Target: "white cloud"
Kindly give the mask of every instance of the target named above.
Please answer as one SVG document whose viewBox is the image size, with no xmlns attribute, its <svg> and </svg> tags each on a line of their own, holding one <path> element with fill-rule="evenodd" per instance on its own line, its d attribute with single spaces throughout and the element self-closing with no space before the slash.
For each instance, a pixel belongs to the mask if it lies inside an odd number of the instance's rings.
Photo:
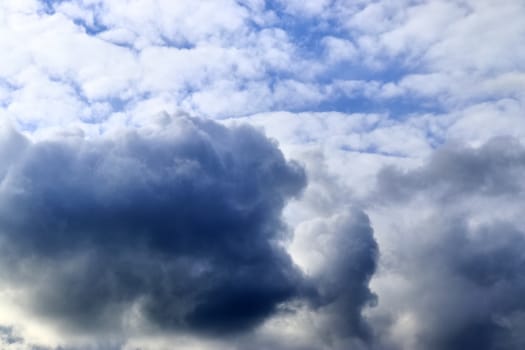
<svg viewBox="0 0 525 350">
<path fill-rule="evenodd" d="M 224 121 L 228 123 L 246 122 L 262 128 L 268 136 L 276 139 L 285 153 L 291 158 L 299 160 L 304 163 L 310 173 L 319 177 L 332 176 L 327 184 L 318 189 L 312 184 L 311 202 L 328 200 L 337 195 L 328 189 L 332 186 L 341 194 L 348 190 L 358 197 L 365 196 L 375 184 L 375 173 L 386 164 L 397 164 L 408 167 L 419 164 L 433 149 L 427 138 L 425 131 L 432 126 L 406 123 L 395 123 L 388 120 L 388 115 L 370 114 L 315 113 L 301 113 L 275 112 Z M 305 216 L 316 215 L 312 211 Z M 309 197 L 308 191 L 304 196 Z"/>
<path fill-rule="evenodd" d="M 449 26 L 460 18 L 464 14 L 465 10 L 451 2 L 443 1 L 430 1 L 407 8 L 402 22 L 389 30 L 381 34 L 380 39 L 382 45 L 390 55 L 398 55 L 400 54 L 409 56 L 416 55 L 421 55 L 426 50 L 445 36 L 450 35 L 448 31 Z"/>
<path fill-rule="evenodd" d="M 138 35 L 137 46 L 139 48 L 153 44 L 163 44 L 166 40 L 176 43 L 184 44 L 188 42 L 192 44 L 212 40 L 220 40 L 229 35 L 240 35 L 246 29 L 245 25 L 248 18 L 248 10 L 231 0 L 209 1 L 198 2 L 182 1 L 176 2 L 163 0 L 149 1 L 142 0 L 126 1 L 120 0 L 108 2 L 96 0 L 76 1 L 81 7 L 95 9 L 95 15 L 100 24 L 113 29 L 131 29 Z M 58 7 L 59 10 L 67 11 L 68 7 Z"/>
<path fill-rule="evenodd" d="M 469 107 L 461 111 L 458 118 L 450 127 L 447 131 L 447 138 L 461 142 L 465 142 L 474 146 L 479 146 L 487 141 L 491 138 L 501 136 L 512 136 L 525 142 L 525 127 L 523 111 L 524 109 L 523 102 L 510 99 L 503 99 L 498 101 L 481 103 Z"/>
<path fill-rule="evenodd" d="M 285 8 L 286 11 L 295 15 L 302 15 L 311 16 L 322 15 L 323 13 L 330 4 L 331 0 L 314 0 L 308 1 L 294 0 L 290 0 L 286 1 L 280 0 L 281 5 Z"/>
<path fill-rule="evenodd" d="M 89 113 L 78 113 L 88 106 L 80 100 L 72 87 L 66 83 L 58 81 L 53 81 L 47 76 L 40 71 L 34 68 L 30 68 L 20 73 L 13 82 L 21 87 L 11 93 L 11 100 L 6 110 L 22 127 L 27 127 L 34 130 L 48 125 L 65 124 L 69 122 L 77 121 L 89 117 Z"/>
<path fill-rule="evenodd" d="M 496 81 L 507 80 L 520 81 L 524 69 L 525 53 L 520 43 L 525 35 L 525 6 L 519 1 L 510 1 L 500 4 L 489 1 L 425 1 L 412 5 L 385 1 L 371 3 L 345 21 L 341 20 L 351 30 L 359 30 L 356 38 L 361 54 L 372 56 L 364 59 L 372 66 L 388 69 L 388 64 L 400 64 L 409 72 L 401 79 L 401 86 L 407 89 L 407 93 L 423 94 L 444 103 L 466 103 L 481 98 L 486 98 L 487 90 L 491 90 L 493 94 L 507 95 L 512 92 L 507 89 L 502 92 L 489 86 Z M 512 88 L 516 93 L 520 89 Z"/>
<path fill-rule="evenodd" d="M 247 83 L 246 86 L 238 86 L 235 81 L 229 80 L 217 81 L 206 90 L 197 92 L 192 95 L 181 104 L 185 110 L 190 110 L 196 113 L 216 118 L 232 117 L 245 115 L 269 108 L 272 104 L 272 93 L 268 86 L 265 82 L 255 83 Z"/>
<path fill-rule="evenodd" d="M 505 72 L 524 69 L 525 50 L 520 43 L 525 34 L 525 24 L 523 20 L 525 13 L 525 4 L 520 1 L 510 1 L 496 4 L 490 0 L 481 1 L 466 1 L 465 5 L 469 11 L 463 16 L 458 18 L 448 26 L 446 31 L 438 43 L 430 48 L 425 58 L 431 68 L 446 72 L 454 71 L 471 72 L 483 78 L 485 74 Z"/>
<path fill-rule="evenodd" d="M 327 55 L 328 61 L 332 63 L 336 63 L 340 61 L 351 60 L 355 58 L 358 52 L 355 46 L 351 41 L 331 36 L 326 36 L 322 41 L 325 46 L 326 51 Z"/>
</svg>

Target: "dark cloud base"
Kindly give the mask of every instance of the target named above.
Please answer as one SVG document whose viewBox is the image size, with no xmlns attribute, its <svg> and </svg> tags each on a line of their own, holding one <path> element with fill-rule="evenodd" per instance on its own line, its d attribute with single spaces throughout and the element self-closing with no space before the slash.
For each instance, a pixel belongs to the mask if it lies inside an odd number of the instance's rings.
<svg viewBox="0 0 525 350">
<path fill-rule="evenodd" d="M 3 162 L 0 192 L 0 281 L 27 291 L 28 297 L 22 302 L 29 311 L 52 322 L 65 332 L 101 337 L 105 334 L 125 334 L 130 324 L 145 324 L 160 331 L 220 338 L 248 332 L 279 311 L 280 306 L 292 301 L 332 315 L 326 327 L 338 336 L 367 338 L 369 331 L 360 311 L 375 298 L 367 286 L 375 268 L 378 250 L 368 218 L 364 213 L 344 216 L 333 229 L 336 240 L 332 256 L 319 276 L 305 276 L 281 245 L 289 236 L 281 217 L 286 201 L 299 195 L 306 185 L 306 173 L 297 163 L 286 161 L 276 144 L 251 127 L 243 126 L 227 128 L 211 121 L 185 117 L 165 119 L 160 129 L 123 130 L 120 134 L 90 139 L 63 137 L 46 141 L 30 142 L 13 130 L 0 146 L 0 154 L 17 154 Z"/>
<path fill-rule="evenodd" d="M 281 211 L 287 200 L 299 194 L 306 183 L 304 171 L 295 163 L 286 161 L 276 145 L 250 127 L 227 129 L 212 122 L 181 117 L 166 125 L 166 130 L 153 133 L 126 131 L 117 137 L 92 140 L 59 140 L 33 143 L 26 142 L 18 158 L 7 165 L 0 192 L 0 225 L 2 244 L 2 274 L 13 283 L 32 285 L 33 295 L 31 306 L 37 312 L 80 329 L 120 327 L 127 310 L 133 305 L 140 307 L 142 316 L 160 327 L 211 333 L 229 333 L 251 328 L 273 313 L 279 304 L 299 294 L 302 276 L 280 244 L 287 230 L 281 220 Z M 14 142 L 6 142 L 2 151 L 7 153 Z"/>
</svg>

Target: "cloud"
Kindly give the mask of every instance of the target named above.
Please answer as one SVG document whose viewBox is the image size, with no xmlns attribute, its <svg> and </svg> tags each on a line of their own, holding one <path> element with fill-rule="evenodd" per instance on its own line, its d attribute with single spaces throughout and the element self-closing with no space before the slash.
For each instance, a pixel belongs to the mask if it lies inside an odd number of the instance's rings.
<svg viewBox="0 0 525 350">
<path fill-rule="evenodd" d="M 169 100 L 168 106 L 151 107 L 146 115 L 156 114 L 161 108 L 170 113 L 179 108 L 210 118 L 237 117 L 278 110 L 293 111 L 389 112 L 392 119 L 402 119 L 419 111 L 445 112 L 459 120 L 458 108 L 466 109 L 478 103 L 515 98 L 521 105 L 523 100 L 523 52 L 518 49 L 523 30 L 523 7 L 517 0 L 495 6 L 488 1 L 447 1 L 393 2 L 361 1 L 354 3 L 339 1 L 312 1 L 305 5 L 298 2 L 230 1 L 196 4 L 190 1 L 169 2 L 165 0 L 122 2 L 72 0 L 55 2 L 26 1 L 16 5 L 6 4 L 0 21 L 2 33 L 0 47 L 5 54 L 0 59 L 0 104 L 5 107 L 0 112 L 26 130 L 78 124 L 86 131 L 94 124 L 102 125 L 116 115 L 125 114 L 133 123 L 142 124 L 147 120 L 135 108 L 150 100 Z M 472 41 L 472 37 L 481 35 L 484 40 Z"/>
<path fill-rule="evenodd" d="M 524 308 L 511 291 L 523 289 L 517 268 L 522 266 L 523 188 L 518 175 L 523 172 L 525 53 L 523 46 L 525 8 L 520 0 L 497 3 L 491 0 L 313 1 L 218 0 L 205 2 L 156 0 L 19 0 L 0 4 L 0 120 L 11 120 L 15 130 L 0 124 L 0 326 L 0 342 L 18 335 L 23 341 L 9 344 L 9 349 L 70 346 L 78 350 L 108 349 L 310 349 L 443 349 L 464 347 L 523 348 Z M 182 116 L 172 120 L 165 115 L 186 114 L 220 120 L 219 124 Z M 273 142 L 240 122 L 263 128 Z M 488 140 L 512 136 L 515 141 Z M 470 334 L 483 333 L 475 341 Z"/>
<path fill-rule="evenodd" d="M 378 249 L 368 217 L 362 212 L 354 210 L 347 210 L 331 217 L 321 218 L 304 223 L 297 233 L 300 237 L 295 240 L 296 247 L 303 250 L 311 264 L 315 264 L 311 272 L 312 278 L 318 287 L 317 298 L 312 301 L 319 308 L 319 312 L 326 315 L 325 322 L 326 332 L 330 337 L 341 338 L 355 336 L 368 341 L 371 335 L 366 322 L 362 317 L 362 309 L 367 306 L 373 306 L 376 301 L 376 297 L 368 287 L 368 283 L 375 271 L 378 254 Z"/>
<path fill-rule="evenodd" d="M 13 345 L 14 344 L 20 343 L 24 340 L 23 339 L 16 335 L 12 327 L 0 326 L 0 345 L 2 345 L 2 347 L 8 347 Z"/>
<path fill-rule="evenodd" d="M 291 238 L 282 217 L 283 208 L 290 199 L 298 196 L 306 186 L 305 171 L 296 163 L 287 161 L 273 142 L 251 127 L 242 125 L 225 127 L 214 122 L 180 115 L 176 117 L 159 116 L 156 125 L 137 129 L 121 128 L 94 138 L 81 135 L 52 136 L 40 141 L 31 141 L 6 125 L 0 150 L 7 155 L 16 150 L 18 154 L 6 158 L 0 190 L 0 212 L 2 251 L 0 285 L 10 303 L 19 307 L 27 317 L 47 321 L 59 336 L 54 342 L 24 342 L 51 346 L 96 344 L 118 348 L 140 343 L 140 338 L 157 334 L 205 337 L 217 341 L 240 338 L 227 346 L 243 347 L 245 343 L 269 344 L 288 349 L 290 339 L 278 332 L 263 330 L 291 316 L 297 323 L 306 312 L 319 325 L 305 324 L 312 334 L 321 334 L 315 345 L 322 348 L 341 340 L 363 346 L 371 338 L 370 327 L 361 312 L 377 300 L 367 285 L 376 268 L 378 249 L 368 217 L 357 209 L 327 204 L 326 214 L 314 218 L 297 229 L 298 240 L 294 244 L 306 253 L 320 256 L 313 270 L 302 270 L 283 247 Z M 19 292 L 13 294 L 6 293 L 13 288 Z"/>
<path fill-rule="evenodd" d="M 525 306 L 522 296 L 525 290 L 525 280 L 521 272 L 525 264 L 525 259 L 522 253 L 525 246 L 525 223 L 522 218 L 524 188 L 520 176 L 525 168 L 525 148 L 516 140 L 500 138 L 490 141 L 478 148 L 450 145 L 438 150 L 422 167 L 407 171 L 389 168 L 379 174 L 377 195 L 381 203 L 372 216 L 376 224 L 379 243 L 386 255 L 382 263 L 383 269 L 372 284 L 381 302 L 377 312 L 392 318 L 387 334 L 399 348 L 410 349 L 422 348 L 431 349 L 520 349 L 524 343 L 522 335 Z"/>
<path fill-rule="evenodd" d="M 283 1 L 279 0 L 278 2 L 283 8 L 287 12 L 296 15 L 304 15 L 308 17 L 312 17 L 322 15 L 327 8 L 330 4 L 330 0 L 315 0 L 307 2 L 303 2 L 295 0 L 287 1 Z"/>
<path fill-rule="evenodd" d="M 309 183 L 300 201 L 294 201 L 286 208 L 286 218 L 295 225 L 294 236 L 288 251 L 305 273 L 314 291 L 309 300 L 312 310 L 306 310 L 306 315 L 299 313 L 294 328 L 303 330 L 301 338 L 314 348 L 325 349 L 367 349 L 373 344 L 373 334 L 366 314 L 369 309 L 375 307 L 378 300 L 369 283 L 376 270 L 380 253 L 368 215 L 360 208 L 358 198 L 339 176 L 330 161 L 329 155 L 314 151 L 303 153 L 301 158 L 309 176 Z M 359 164 L 349 157 L 349 161 L 355 168 Z"/>
<path fill-rule="evenodd" d="M 163 328 L 219 334 L 246 330 L 260 323 L 275 312 L 279 304 L 297 296 L 301 287 L 301 274 L 279 242 L 285 238 L 286 230 L 280 213 L 287 200 L 299 194 L 306 182 L 304 171 L 295 163 L 287 162 L 275 145 L 259 133 L 248 127 L 228 129 L 208 121 L 181 117 L 163 122 L 164 131 L 125 131 L 114 137 L 59 139 L 30 143 L 14 131 L 2 147 L 2 152 L 19 150 L 19 156 L 8 161 L 0 189 L 0 207 L 2 251 L 2 283 L 24 289 L 29 298 L 20 301 L 34 312 L 75 331 L 120 332 L 134 322 L 144 321 Z"/>
</svg>

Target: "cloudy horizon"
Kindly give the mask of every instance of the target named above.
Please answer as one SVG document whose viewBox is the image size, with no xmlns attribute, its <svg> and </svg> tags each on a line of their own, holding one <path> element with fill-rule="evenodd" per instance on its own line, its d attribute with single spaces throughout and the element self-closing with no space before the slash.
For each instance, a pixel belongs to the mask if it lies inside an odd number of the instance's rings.
<svg viewBox="0 0 525 350">
<path fill-rule="evenodd" d="M 8 350 L 266 350 L 514 350 L 525 348 L 525 218 L 525 3 L 519 0 L 308 0 L 0 0 L 0 348 Z"/>
</svg>

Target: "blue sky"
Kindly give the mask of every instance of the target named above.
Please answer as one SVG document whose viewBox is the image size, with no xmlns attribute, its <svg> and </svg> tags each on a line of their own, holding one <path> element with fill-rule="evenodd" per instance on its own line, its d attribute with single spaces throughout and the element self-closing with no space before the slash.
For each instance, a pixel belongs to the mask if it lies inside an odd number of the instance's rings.
<svg viewBox="0 0 525 350">
<path fill-rule="evenodd" d="M 525 291 L 525 282 L 519 272 L 525 264 L 519 252 L 525 232 L 522 215 L 525 126 L 525 3 L 519 0 L 357 0 L 187 0 L 5 0 L 0 5 L 0 154 L 6 160 L 0 166 L 0 241 L 21 250 L 0 262 L 0 347 L 11 350 L 37 349 L 172 349 L 236 349 L 522 349 L 525 307 L 516 295 Z M 106 262 L 106 275 L 90 295 L 73 288 L 72 295 L 92 301 L 93 313 L 79 318 L 74 300 L 67 299 L 68 283 L 90 289 L 95 270 L 102 268 L 94 255 Z M 58 240 L 50 251 L 23 243 L 39 241 L 34 233 Z M 185 295 L 172 276 L 177 275 L 196 291 Z M 254 238 L 245 242 L 235 234 L 243 224 Z M 253 266 L 246 262 L 244 254 L 266 257 Z M 133 260 L 131 244 L 119 234 L 127 231 L 138 252 Z M 156 303 L 147 304 L 148 297 L 164 301 L 166 315 Z M 167 253 L 154 243 L 158 239 L 174 249 Z M 162 266 L 164 275 L 149 274 L 151 266 Z M 67 239 L 69 235 L 86 244 L 82 249 Z M 124 276 L 137 279 L 137 286 L 130 289 Z M 217 224 L 218 238 L 210 237 L 212 223 Z M 264 277 L 259 280 L 246 278 L 256 270 Z M 136 269 L 137 275 L 122 267 L 123 261 Z M 80 322 L 101 323 L 102 327 L 86 327 Z M 193 204 L 185 213 L 182 198 Z M 204 241 L 223 250 L 199 246 Z M 179 225 L 171 217 L 181 210 Z M 108 294 L 97 304 L 90 298 Z M 245 306 L 232 305 L 233 295 Z M 114 212 L 114 219 L 105 216 L 105 209 Z M 232 335 L 217 325 L 222 320 Z M 107 254 L 109 245 L 120 254 Z M 189 252 L 179 248 L 185 239 Z M 106 233 L 112 242 L 99 241 Z M 282 289 L 269 282 L 278 279 Z"/>
</svg>

